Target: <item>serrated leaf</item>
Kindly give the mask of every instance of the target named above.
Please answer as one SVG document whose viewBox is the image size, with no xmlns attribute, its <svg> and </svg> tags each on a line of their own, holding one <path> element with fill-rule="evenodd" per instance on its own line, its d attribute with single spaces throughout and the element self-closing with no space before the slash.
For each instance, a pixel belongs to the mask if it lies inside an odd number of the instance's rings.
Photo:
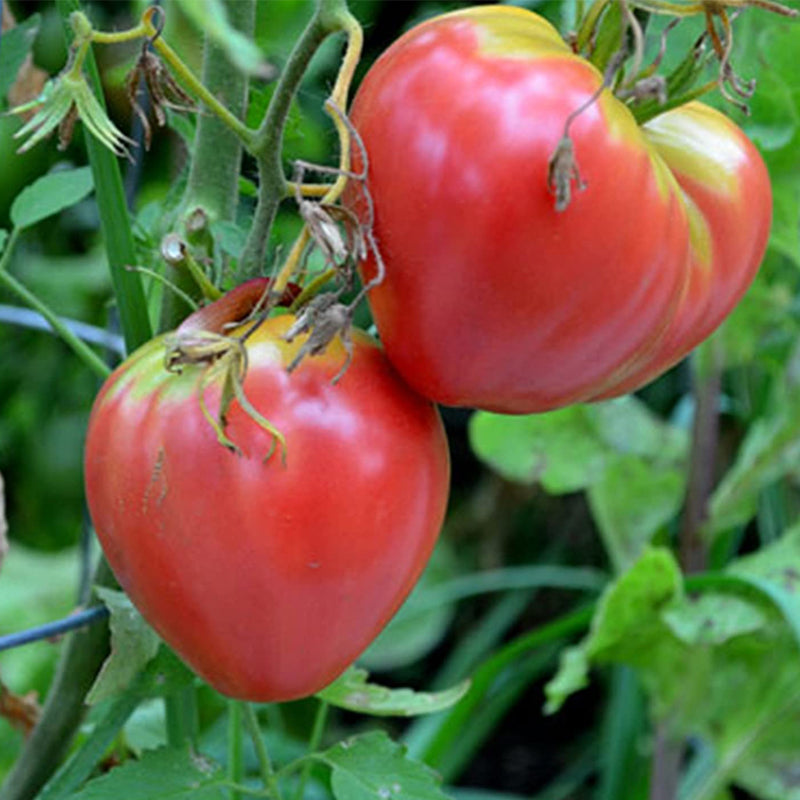
<svg viewBox="0 0 800 800">
<path fill-rule="evenodd" d="M 141 671 L 155 656 L 159 647 L 160 639 L 123 592 L 100 587 L 96 591 L 110 611 L 111 651 L 87 696 L 87 703 L 95 704 L 126 689 Z"/>
<path fill-rule="evenodd" d="M 76 169 L 53 172 L 40 178 L 20 192 L 11 206 L 10 215 L 12 223 L 17 228 L 29 227 L 77 203 L 89 194 L 93 187 L 92 171 L 88 166 Z"/>
<path fill-rule="evenodd" d="M 350 738 L 314 757 L 332 767 L 331 784 L 336 800 L 446 800 L 446 795 L 440 790 L 440 780 L 434 771 L 425 765 L 408 757 L 404 747 L 394 742 L 383 732 L 373 732 Z"/>
<path fill-rule="evenodd" d="M 435 692 L 419 692 L 408 688 L 394 689 L 368 682 L 369 674 L 366 670 L 351 666 L 347 671 L 331 684 L 316 694 L 319 698 L 335 706 L 360 713 L 378 716 L 392 716 L 409 717 L 433 713 L 447 709 L 459 701 L 468 691 L 470 682 L 466 680 L 446 690 Z"/>
<path fill-rule="evenodd" d="M 30 52 L 39 30 L 40 20 L 40 15 L 35 13 L 16 26 L 2 33 L 2 47 L 0 47 L 0 99 L 5 99 L 16 78 L 21 66 Z M 7 153 L 4 158 L 10 158 Z"/>
<path fill-rule="evenodd" d="M 228 795 L 223 788 L 224 776 L 216 764 L 203 756 L 192 753 L 188 748 L 163 748 L 155 751 L 148 751 L 137 761 L 132 760 L 87 784 L 82 790 L 70 795 L 70 800 L 107 800 L 114 797 L 128 800 L 224 800 Z"/>
</svg>

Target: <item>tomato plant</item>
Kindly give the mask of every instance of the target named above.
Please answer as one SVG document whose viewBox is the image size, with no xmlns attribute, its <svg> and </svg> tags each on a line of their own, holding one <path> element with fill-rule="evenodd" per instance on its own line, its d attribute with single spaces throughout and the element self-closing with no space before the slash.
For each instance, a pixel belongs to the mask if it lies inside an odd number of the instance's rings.
<svg viewBox="0 0 800 800">
<path fill-rule="evenodd" d="M 753 280 L 765 249 L 772 216 L 768 175 L 758 152 L 736 125 L 710 107 L 695 102 L 670 110 L 639 127 L 627 104 L 603 88 L 603 76 L 592 64 L 572 52 L 549 22 L 530 12 L 513 7 L 480 6 L 434 18 L 406 33 L 371 67 L 356 96 L 351 116 L 369 155 L 369 186 L 374 204 L 374 229 L 386 267 L 386 280 L 370 293 L 370 304 L 388 356 L 413 388 L 441 403 L 509 412 L 535 412 L 630 391 L 670 367 L 717 327 Z M 553 155 L 568 145 L 575 157 L 565 176 L 569 203 L 557 210 L 553 189 Z M 347 198 L 352 208 L 363 205 L 355 188 Z M 369 259 L 363 269 L 371 275 L 376 267 Z"/>
<path fill-rule="evenodd" d="M 218 411 L 226 380 L 221 351 L 180 366 L 180 373 L 165 369 L 165 352 L 184 353 L 232 340 L 215 335 L 223 323 L 242 318 L 263 293 L 263 281 L 248 282 L 188 319 L 173 337 L 160 337 L 143 346 L 116 370 L 99 394 L 90 420 L 85 459 L 87 494 L 98 537 L 123 588 L 164 639 L 210 684 L 227 695 L 266 702 L 306 696 L 324 687 L 358 656 L 398 608 L 420 574 L 439 532 L 448 494 L 449 459 L 443 430 L 436 409 L 408 389 L 390 367 L 378 345 L 364 333 L 354 332 L 352 363 L 338 383 L 331 383 L 347 355 L 341 343 L 329 346 L 322 356 L 306 358 L 292 373 L 286 371 L 304 339 L 284 340 L 295 318 L 287 314 L 263 322 L 245 341 L 247 368 L 242 387 L 245 397 L 269 424 L 238 402 Z M 225 416 L 224 447 L 204 411 Z M 283 438 L 277 443 L 269 425 Z"/>
</svg>

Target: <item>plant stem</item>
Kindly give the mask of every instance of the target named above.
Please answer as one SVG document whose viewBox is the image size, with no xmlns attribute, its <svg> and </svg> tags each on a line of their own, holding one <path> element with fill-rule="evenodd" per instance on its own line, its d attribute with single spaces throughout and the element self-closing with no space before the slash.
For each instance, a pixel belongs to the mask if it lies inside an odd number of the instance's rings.
<svg viewBox="0 0 800 800">
<path fill-rule="evenodd" d="M 237 700 L 230 700 L 228 704 L 228 778 L 235 784 L 241 784 L 244 772 L 242 730 L 242 702 Z M 241 800 L 242 795 L 235 787 L 230 790 L 230 800 Z"/>
<path fill-rule="evenodd" d="M 265 260 L 268 237 L 279 205 L 287 192 L 282 160 L 282 150 L 285 127 L 292 101 L 310 62 L 319 47 L 328 35 L 344 29 L 350 16 L 345 0 L 318 0 L 315 12 L 292 51 L 281 75 L 264 117 L 255 135 L 250 149 L 257 159 L 259 175 L 259 190 L 254 219 L 240 261 L 239 271 L 242 278 L 258 274 Z"/>
<path fill-rule="evenodd" d="M 695 402 L 688 484 L 679 541 L 679 559 L 684 572 L 690 574 L 705 571 L 707 558 L 706 548 L 702 536 L 702 528 L 708 513 L 708 502 L 715 483 L 715 468 L 719 429 L 719 402 L 722 368 L 719 347 L 713 338 L 699 349 L 696 357 L 698 361 L 693 372 L 693 393 Z"/>
<path fill-rule="evenodd" d="M 308 750 L 310 754 L 318 751 L 324 731 L 329 709 L 329 704 L 325 701 L 319 700 L 309 741 Z M 305 762 L 299 781 L 295 796 L 295 800 L 303 800 L 305 788 L 309 778 L 313 764 L 310 759 Z"/>
<path fill-rule="evenodd" d="M 209 221 L 234 219 L 238 203 L 242 147 L 240 136 L 225 122 L 214 116 L 199 114 L 191 164 L 183 205 L 186 214 L 191 214 L 198 206 L 203 209 Z M 249 79 L 231 64 L 224 50 L 209 37 L 205 38 L 203 55 L 202 84 L 211 96 L 224 103 L 230 113 L 238 119 L 244 115 Z M 224 4 L 231 24 L 251 39 L 255 23 L 255 0 L 229 0 Z"/>
<path fill-rule="evenodd" d="M 693 364 L 693 394 L 695 402 L 688 484 L 678 546 L 679 561 L 685 574 L 702 572 L 706 568 L 707 552 L 702 536 L 702 527 L 707 515 L 708 502 L 715 482 L 715 467 L 719 427 L 719 401 L 722 366 L 721 355 L 716 339 L 712 338 L 697 350 Z M 651 781 L 650 800 L 672 800 L 676 799 L 685 743 L 670 738 L 667 722 L 663 721 L 656 728 Z"/>
<path fill-rule="evenodd" d="M 677 796 L 680 774 L 684 751 L 683 743 L 676 742 L 670 735 L 666 723 L 661 722 L 656 727 L 650 792 L 649 796 L 650 800 L 674 800 Z"/>
<path fill-rule="evenodd" d="M 244 723 L 252 740 L 260 767 L 261 775 L 265 788 L 269 791 L 274 800 L 281 800 L 281 794 L 277 779 L 256 714 L 254 706 L 250 703 L 243 703 Z"/>
<path fill-rule="evenodd" d="M 0 790 L 2 800 L 32 800 L 53 773 L 64 755 L 82 719 L 85 709 L 84 699 L 108 653 L 109 632 L 107 620 L 71 633 L 65 645 L 39 721 L 6 779 Z M 116 587 L 116 582 L 105 560 L 101 559 L 95 573 L 94 585 Z M 95 597 L 90 605 L 99 605 L 99 600 Z"/>
<path fill-rule="evenodd" d="M 214 221 L 232 221 L 235 217 L 239 196 L 239 179 L 241 168 L 242 142 L 251 140 L 252 134 L 238 119 L 245 111 L 249 81 L 229 60 L 225 52 L 210 36 L 206 36 L 203 49 L 202 84 L 159 37 L 154 45 L 185 83 L 207 105 L 212 102 L 225 109 L 225 113 L 215 115 L 199 114 L 187 186 L 181 204 L 184 225 L 192 218 L 205 220 L 206 225 Z M 163 330 L 173 329 L 192 310 L 179 293 L 184 292 L 194 300 L 202 300 L 202 291 L 186 264 L 174 272 L 174 281 L 179 291 L 164 294 L 159 327 Z M 227 0 L 225 7 L 230 20 L 243 34 L 252 37 L 255 23 L 255 0 Z"/>
<path fill-rule="evenodd" d="M 177 75 L 182 84 L 211 111 L 225 128 L 227 133 L 233 133 L 241 143 L 250 146 L 254 133 L 236 116 L 242 112 L 234 106 L 230 108 L 225 105 L 230 101 L 236 101 L 239 92 L 235 89 L 231 95 L 218 89 L 219 84 L 214 85 L 213 76 L 206 72 L 206 58 L 204 54 L 203 81 L 199 80 L 177 54 L 159 35 L 153 42 L 153 46 Z M 231 22 L 245 34 L 252 35 L 254 21 L 255 5 L 249 0 L 234 0 L 225 4 Z M 246 90 L 247 81 L 215 45 L 214 63 L 220 65 L 228 77 L 236 76 L 243 81 Z M 142 20 L 150 37 L 156 35 L 157 29 L 152 23 L 153 10 L 151 6 L 144 14 Z M 222 156 L 222 147 L 217 153 Z M 252 15 L 251 21 L 246 21 Z"/>
<path fill-rule="evenodd" d="M 151 338 L 152 333 L 145 296 L 138 274 L 125 267 L 136 263 L 135 246 L 119 166 L 115 156 L 99 141 L 87 133 L 85 139 L 94 180 L 102 231 L 124 338 L 129 352 Z M 90 83 L 100 103 L 104 106 L 102 87 L 93 53 L 90 49 L 86 56 L 85 66 Z M 80 10 L 77 0 L 57 0 L 58 10 L 66 24 L 67 36 L 71 41 L 72 31 L 67 21 L 71 12 Z"/>
<path fill-rule="evenodd" d="M 103 380 L 109 375 L 110 369 L 100 357 L 67 326 L 60 319 L 55 313 L 32 292 L 7 271 L 13 249 L 18 239 L 19 230 L 15 228 L 10 236 L 5 249 L 0 257 L 0 282 L 10 291 L 14 293 L 26 304 L 41 314 L 60 337 L 87 366 L 91 369 Z"/>
<path fill-rule="evenodd" d="M 198 719 L 197 694 L 194 686 L 187 686 L 179 689 L 167 695 L 164 699 L 166 718 L 166 729 L 168 743 L 175 748 L 181 746 L 188 742 L 196 746 L 199 726 Z"/>
</svg>

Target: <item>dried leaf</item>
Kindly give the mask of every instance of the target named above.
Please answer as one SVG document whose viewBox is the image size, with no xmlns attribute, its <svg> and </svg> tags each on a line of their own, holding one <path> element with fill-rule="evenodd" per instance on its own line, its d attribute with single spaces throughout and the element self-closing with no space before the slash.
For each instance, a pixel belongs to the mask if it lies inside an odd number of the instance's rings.
<svg viewBox="0 0 800 800">
<path fill-rule="evenodd" d="M 36 692 L 30 692 L 24 695 L 18 695 L 11 692 L 0 680 L 0 717 L 8 720 L 10 724 L 27 738 L 37 723 L 41 714 L 41 709 L 38 703 L 38 696 Z"/>
</svg>

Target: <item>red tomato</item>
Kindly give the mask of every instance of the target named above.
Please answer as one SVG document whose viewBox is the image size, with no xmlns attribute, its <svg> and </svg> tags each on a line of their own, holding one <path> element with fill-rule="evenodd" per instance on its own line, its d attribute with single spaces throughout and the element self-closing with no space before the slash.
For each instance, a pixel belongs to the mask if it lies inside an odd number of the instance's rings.
<svg viewBox="0 0 800 800">
<path fill-rule="evenodd" d="M 560 213 L 548 184 L 548 167 L 570 114 L 587 102 L 603 83 L 598 69 L 572 52 L 549 23 L 531 12 L 507 6 L 479 6 L 428 20 L 399 39 L 369 70 L 355 98 L 350 117 L 363 139 L 369 158 L 368 184 L 374 203 L 374 232 L 387 267 L 385 282 L 370 293 L 371 308 L 388 357 L 413 388 L 438 402 L 515 413 L 534 412 L 629 391 L 656 376 L 685 355 L 722 321 L 754 277 L 765 249 L 771 218 L 771 191 L 762 158 L 740 130 L 722 115 L 696 102 L 664 114 L 639 128 L 628 108 L 608 91 L 576 117 L 568 130 L 585 190 L 574 184 L 571 204 Z M 361 188 L 352 181 L 345 201 L 360 214 L 365 213 Z M 363 266 L 366 276 L 374 274 L 374 262 Z"/>
<path fill-rule="evenodd" d="M 341 342 L 333 342 L 322 356 L 306 358 L 292 374 L 285 370 L 305 337 L 288 344 L 283 338 L 295 317 L 286 315 L 267 320 L 246 342 L 248 367 L 243 386 L 246 398 L 286 438 L 285 464 L 272 436 L 234 400 L 228 409 L 225 433 L 241 451 L 237 454 L 221 444 L 199 405 L 200 386 L 212 414 L 220 407 L 221 379 L 208 379 L 208 364 L 184 364 L 181 375 L 165 370 L 165 353 L 172 339 L 160 337 L 143 346 L 112 374 L 96 400 L 89 425 L 85 462 L 87 497 L 98 537 L 118 580 L 142 614 L 187 663 L 216 689 L 230 696 L 257 701 L 281 701 L 311 694 L 328 684 L 364 650 L 402 603 L 427 561 L 444 517 L 449 481 L 449 458 L 442 425 L 434 407 L 405 387 L 372 338 L 355 331 L 353 361 L 338 384 L 331 383 L 346 357 Z M 188 319 L 178 332 L 220 331 L 225 318 L 241 319 L 253 302 L 241 302 L 243 291 L 258 299 L 251 282 Z"/>
</svg>

